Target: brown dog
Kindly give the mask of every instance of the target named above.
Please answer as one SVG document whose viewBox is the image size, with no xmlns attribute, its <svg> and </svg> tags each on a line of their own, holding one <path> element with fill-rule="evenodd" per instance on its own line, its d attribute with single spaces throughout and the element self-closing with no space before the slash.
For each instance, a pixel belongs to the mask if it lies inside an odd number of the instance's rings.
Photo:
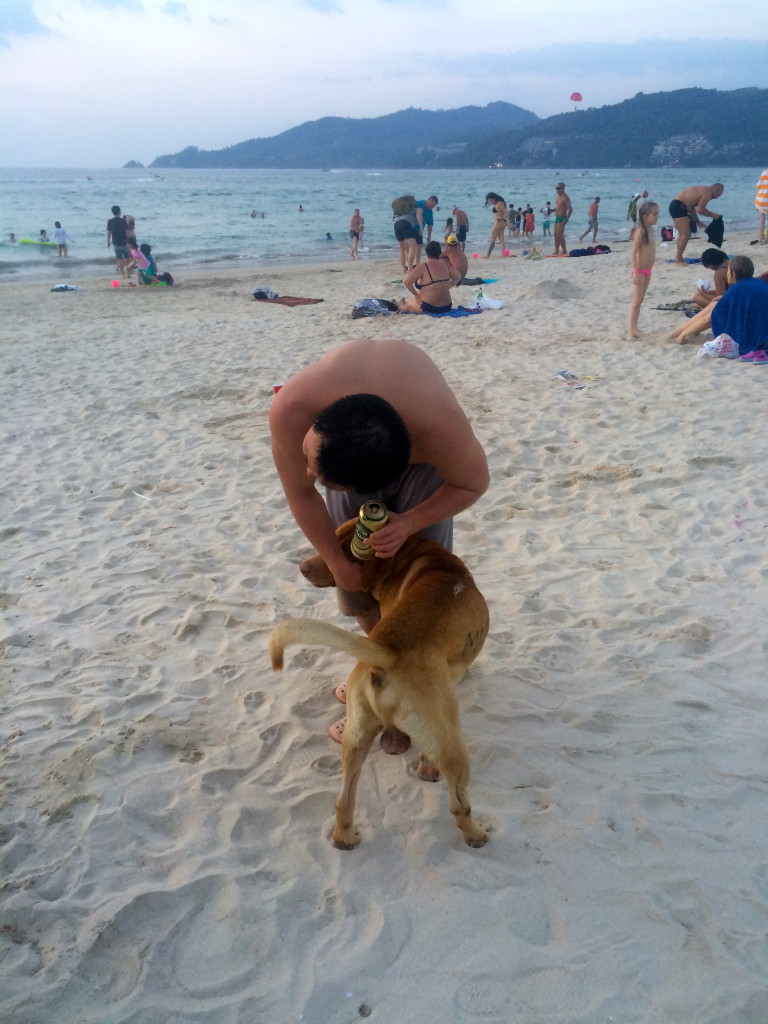
<svg viewBox="0 0 768 1024">
<path fill-rule="evenodd" d="M 450 809 L 468 845 L 479 848 L 489 840 L 488 830 L 472 820 L 467 788 L 470 772 L 469 755 L 461 731 L 455 686 L 480 651 L 489 630 L 488 606 L 463 562 L 436 543 L 414 534 L 391 559 L 372 558 L 361 563 L 365 587 L 380 603 L 381 618 L 368 638 L 315 619 L 291 618 L 273 629 L 268 642 L 273 667 L 277 672 L 283 668 L 284 648 L 291 644 L 319 644 L 348 652 L 359 659 L 347 681 L 346 701 L 347 715 L 342 741 L 343 787 L 336 804 L 335 847 L 350 850 L 360 841 L 353 822 L 356 789 L 362 766 L 377 733 L 383 728 L 396 728 L 411 737 L 421 752 L 419 775 L 435 782 L 442 771 L 450 791 Z M 335 586 L 333 576 L 318 555 L 302 564 L 301 571 L 317 587 Z M 336 530 L 343 548 L 347 553 L 356 520 L 351 520 Z"/>
</svg>

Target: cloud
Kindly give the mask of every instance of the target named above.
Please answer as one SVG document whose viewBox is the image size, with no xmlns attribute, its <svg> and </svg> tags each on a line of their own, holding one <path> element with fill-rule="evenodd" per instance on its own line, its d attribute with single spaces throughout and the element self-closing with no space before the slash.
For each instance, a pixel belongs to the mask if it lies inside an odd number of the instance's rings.
<svg viewBox="0 0 768 1024">
<path fill-rule="evenodd" d="M 34 13 L 32 0 L 5 0 L 0 6 L 0 45 L 10 46 L 9 35 L 29 35 L 37 32 L 44 33 L 48 31 L 37 19 Z"/>
<path fill-rule="evenodd" d="M 169 0 L 169 2 L 165 3 L 162 8 L 163 13 L 175 18 L 188 19 L 190 15 L 189 13 L 189 9 L 186 4 L 175 0 Z"/>
</svg>

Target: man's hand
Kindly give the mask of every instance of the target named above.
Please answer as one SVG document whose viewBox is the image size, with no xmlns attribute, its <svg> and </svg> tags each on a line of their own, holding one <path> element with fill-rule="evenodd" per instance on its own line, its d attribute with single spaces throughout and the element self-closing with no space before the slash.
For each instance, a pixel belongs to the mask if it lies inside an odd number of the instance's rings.
<svg viewBox="0 0 768 1024">
<path fill-rule="evenodd" d="M 411 534 L 410 523 L 407 513 L 400 514 L 389 512 L 389 519 L 387 525 L 372 534 L 367 543 L 374 549 L 376 557 L 384 558 L 394 556 Z"/>
</svg>

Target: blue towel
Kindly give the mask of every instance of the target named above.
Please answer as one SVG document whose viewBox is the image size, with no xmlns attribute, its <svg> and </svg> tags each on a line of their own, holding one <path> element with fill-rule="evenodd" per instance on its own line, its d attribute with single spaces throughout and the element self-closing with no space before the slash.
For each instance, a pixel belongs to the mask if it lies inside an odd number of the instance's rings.
<svg viewBox="0 0 768 1024">
<path fill-rule="evenodd" d="M 482 309 L 469 309 L 462 306 L 459 306 L 446 312 L 440 313 L 428 313 L 422 314 L 435 318 L 440 318 L 447 317 L 451 318 L 462 317 L 481 313 Z M 408 310 L 404 310 L 400 315 L 417 315 Z"/>
<path fill-rule="evenodd" d="M 747 278 L 738 281 L 727 290 L 714 307 L 711 314 L 711 326 L 715 338 L 724 332 L 736 341 L 739 346 L 739 355 L 768 347 L 768 282 L 757 278 Z"/>
<path fill-rule="evenodd" d="M 683 262 L 687 264 L 697 264 L 701 262 L 700 258 L 684 258 Z M 672 264 L 677 261 L 670 259 L 665 262 Z"/>
<path fill-rule="evenodd" d="M 459 306 L 444 313 L 430 313 L 424 314 L 435 318 L 452 317 L 450 318 L 462 317 L 481 313 L 483 310 L 476 308 L 471 309 Z"/>
</svg>

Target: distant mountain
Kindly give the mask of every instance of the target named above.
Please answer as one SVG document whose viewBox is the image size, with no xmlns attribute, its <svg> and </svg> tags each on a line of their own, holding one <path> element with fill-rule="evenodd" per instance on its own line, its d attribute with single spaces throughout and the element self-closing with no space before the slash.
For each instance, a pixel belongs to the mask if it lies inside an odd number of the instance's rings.
<svg viewBox="0 0 768 1024">
<path fill-rule="evenodd" d="M 304 123 L 273 137 L 254 139 L 219 150 L 206 151 L 191 146 L 176 154 L 161 156 L 154 160 L 150 167 L 263 168 L 411 168 L 445 166 L 446 156 L 463 152 L 468 143 L 495 132 L 526 128 L 539 122 L 536 114 L 500 100 L 484 107 L 468 106 L 452 110 L 433 111 L 411 108 L 380 117 L 359 119 L 330 117 Z"/>
<path fill-rule="evenodd" d="M 695 88 L 646 95 L 642 93 L 618 104 L 557 115 L 515 131 L 504 131 L 469 143 L 461 152 L 445 158 L 443 165 L 453 167 L 500 166 L 518 168 L 567 168 L 682 166 L 768 166 L 768 89 L 745 88 L 728 92 Z"/>
</svg>

